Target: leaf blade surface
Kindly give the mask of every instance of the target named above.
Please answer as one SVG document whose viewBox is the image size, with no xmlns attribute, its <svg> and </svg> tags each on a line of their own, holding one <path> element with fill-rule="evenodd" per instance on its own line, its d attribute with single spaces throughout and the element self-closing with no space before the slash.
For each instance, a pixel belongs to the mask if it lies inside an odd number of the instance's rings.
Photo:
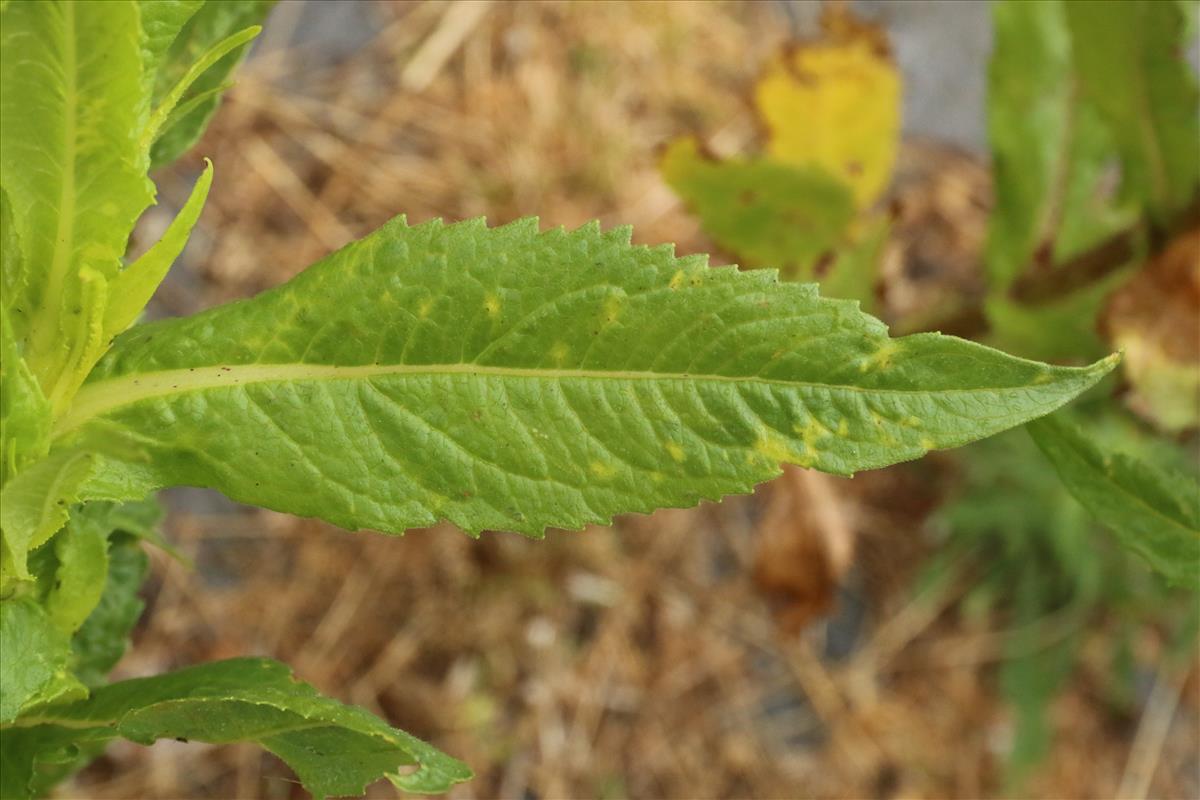
<svg viewBox="0 0 1200 800">
<path fill-rule="evenodd" d="M 481 222 L 411 226 L 399 219 L 264 295 L 189 318 L 138 326 L 120 338 L 56 431 L 60 445 L 124 436 L 145 455 L 138 467 L 154 486 L 180 483 L 216 487 L 242 501 L 328 520 L 344 527 L 399 531 L 447 519 L 465 530 L 504 529 L 539 535 L 546 527 L 580 527 L 625 512 L 684 505 L 745 490 L 777 474 L 782 461 L 843 474 L 915 458 L 930 449 L 956 446 L 1049 412 L 1087 388 L 1112 367 L 1112 360 L 1076 370 L 1019 360 L 970 342 L 929 334 L 889 340 L 884 326 L 849 302 L 821 299 L 812 285 L 780 284 L 773 272 L 708 268 L 700 258 L 676 259 L 668 248 L 632 247 L 628 230 L 539 231 L 533 219 L 490 230 Z"/>
</svg>

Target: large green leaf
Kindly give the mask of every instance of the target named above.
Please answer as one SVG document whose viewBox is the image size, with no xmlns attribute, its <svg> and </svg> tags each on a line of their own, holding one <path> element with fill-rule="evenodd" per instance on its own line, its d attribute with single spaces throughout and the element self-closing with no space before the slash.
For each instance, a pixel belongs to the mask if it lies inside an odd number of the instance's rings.
<svg viewBox="0 0 1200 800">
<path fill-rule="evenodd" d="M 1103 188 L 1118 152 L 1099 112 L 1080 89 L 1063 2 L 1023 2 L 1008 0 L 994 4 L 995 44 L 989 68 L 988 127 L 994 167 L 996 206 L 991 218 L 987 257 L 989 274 L 998 287 L 1006 287 L 1035 261 L 1043 272 L 1050 264 L 1061 262 L 1132 221 L 1129 208 L 1115 207 Z"/>
<path fill-rule="evenodd" d="M 121 682 L 97 689 L 87 701 L 42 708 L 18 722 L 30 746 L 18 749 L 13 761 L 52 752 L 67 742 L 88 743 L 120 736 L 147 745 L 162 737 L 220 743 L 255 741 L 281 758 L 295 771 L 307 790 L 317 797 L 361 795 L 367 785 L 384 778 L 403 790 L 418 793 L 438 793 L 472 777 L 466 766 L 423 742 L 390 726 L 359 708 L 342 705 L 294 678 L 285 666 L 265 659 L 238 659 L 207 664 L 164 675 Z M 21 774 L 33 776 L 35 764 L 13 764 Z"/>
<path fill-rule="evenodd" d="M 26 344 L 24 355 L 53 407 L 63 408 L 105 345 L 101 332 L 108 282 L 117 274 L 133 222 L 154 197 L 145 175 L 148 159 L 137 143 L 148 108 L 140 80 L 141 60 L 138 9 L 131 0 L 100 3 L 14 1 L 4 5 L 0 27 L 0 133 L 0 180 L 11 204 L 13 225 L 23 253 L 27 281 L 16 299 L 8 302 L 15 339 Z"/>
<path fill-rule="evenodd" d="M 1086 508 L 1115 533 L 1124 546 L 1137 553 L 1172 583 L 1200 588 L 1200 485 L 1183 474 L 1160 469 L 1151 463 L 1120 453 L 1105 453 L 1061 414 L 1039 420 L 1027 427 L 1035 441 L 1054 466 L 1066 487 Z"/>
<path fill-rule="evenodd" d="M 1185 38 L 1185 18 L 1177 2 L 1109 2 L 1105 0 L 1073 0 L 1065 5 L 1073 42 L 1072 53 L 1087 98 L 1101 112 L 1112 131 L 1122 157 L 1123 180 L 1131 195 L 1150 208 L 1160 223 L 1167 223 L 1194 198 L 1200 179 L 1200 119 L 1197 114 L 1197 84 L 1194 72 L 1185 57 L 1186 48 L 1195 42 Z"/>
<path fill-rule="evenodd" d="M 160 59 L 154 95 L 156 105 L 160 105 L 196 65 L 222 41 L 263 21 L 275 0 L 244 0 L 240 2 L 226 2 L 222 0 L 208 0 L 190 16 L 165 53 Z M 179 107 L 184 113 L 173 116 L 158 132 L 152 151 L 152 165 L 156 168 L 175 160 L 198 140 L 216 109 L 231 74 L 245 56 L 248 47 L 241 45 L 223 55 L 191 82 Z"/>
<path fill-rule="evenodd" d="M 684 505 L 752 488 L 789 462 L 841 474 L 879 467 L 978 439 L 1050 412 L 1094 384 L 1113 364 L 1112 359 L 1078 370 L 1020 360 L 967 341 L 930 333 L 889 340 L 885 326 L 849 302 L 821 299 L 813 285 L 780 284 L 773 271 L 707 267 L 702 257 L 675 259 L 669 247 L 631 247 L 629 229 L 538 232 L 536 219 L 489 230 L 482 221 L 410 227 L 401 219 L 341 250 L 275 290 L 192 317 L 138 326 L 119 338 L 57 429 L 58 442 L 107 449 L 122 436 L 143 455 L 129 468 L 151 486 L 181 484 L 216 487 L 237 500 L 329 520 L 344 527 L 400 531 L 445 519 L 470 532 L 491 528 L 539 534 L 548 526 L 577 527 L 625 512 Z"/>
</svg>

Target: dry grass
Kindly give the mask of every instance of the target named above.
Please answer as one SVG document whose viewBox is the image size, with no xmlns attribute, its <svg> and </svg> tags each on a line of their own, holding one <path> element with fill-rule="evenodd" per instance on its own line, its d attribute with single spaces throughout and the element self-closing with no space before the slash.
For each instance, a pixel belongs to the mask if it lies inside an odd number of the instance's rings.
<svg viewBox="0 0 1200 800">
<path fill-rule="evenodd" d="M 490 534 L 477 543 L 447 528 L 420 532 L 398 540 L 220 503 L 193 492 L 176 494 L 168 536 L 197 563 L 193 571 L 156 553 L 147 614 L 120 674 L 148 674 L 212 658 L 261 653 L 287 661 L 307 680 L 345 701 L 358 703 L 471 763 L 479 776 L 453 793 L 461 798 L 979 797 L 996 795 L 1011 724 L 995 697 L 992 673 L 1005 632 L 965 628 L 950 611 L 962 585 L 913 601 L 909 583 L 925 549 L 921 525 L 948 483 L 953 461 L 933 460 L 830 485 L 858 538 L 858 558 L 834 620 L 789 634 L 753 580 L 761 497 L 622 520 L 614 528 L 550 534 L 543 543 Z M 633 222 L 638 242 L 675 241 L 682 253 L 711 249 L 654 169 L 656 148 L 676 134 L 701 131 L 719 152 L 739 150 L 757 135 L 743 95 L 759 64 L 790 29 L 778 5 L 693 3 L 396 4 L 367 6 L 379 34 L 349 57 L 330 64 L 287 41 L 303 7 L 286 1 L 276 11 L 263 53 L 243 74 L 197 153 L 215 161 L 218 179 L 185 263 L 160 294 L 159 313 L 184 313 L 261 290 L 403 210 L 413 220 L 486 216 L 495 223 L 540 213 L 544 225 Z M 1153 696 L 1132 770 L 1124 768 L 1140 721 L 1113 724 L 1083 677 L 1052 709 L 1061 744 L 1029 790 L 1043 797 L 1112 797 L 1120 785 L 1156 796 L 1185 797 L 1194 726 L 1166 737 L 1179 692 L 1169 684 Z M 969 159 L 908 150 L 904 188 L 924 211 L 909 210 L 890 262 L 890 301 L 907 309 L 922 302 L 912 253 L 949 283 L 969 290 L 987 192 L 985 171 Z M 163 742 L 148 750 L 120 744 L 63 791 L 76 798 L 304 797 L 284 766 L 253 747 L 218 748 Z M 160 179 L 163 197 L 178 203 L 198 168 L 198 154 Z M 1194 679 L 1182 701 L 1198 706 Z"/>
</svg>

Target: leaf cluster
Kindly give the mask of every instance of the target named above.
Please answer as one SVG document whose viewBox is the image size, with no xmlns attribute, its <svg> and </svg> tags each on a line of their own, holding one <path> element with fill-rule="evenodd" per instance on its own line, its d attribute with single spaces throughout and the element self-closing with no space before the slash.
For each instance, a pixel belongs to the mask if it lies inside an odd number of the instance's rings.
<svg viewBox="0 0 1200 800">
<path fill-rule="evenodd" d="M 357 709 L 323 698 L 273 662 L 235 660 L 134 681 L 104 683 L 140 610 L 135 589 L 146 565 L 138 541 L 154 538 L 153 491 L 175 485 L 204 486 L 267 508 L 395 534 L 446 519 L 471 534 L 493 528 L 540 536 L 547 527 L 582 527 L 627 512 L 686 505 L 749 490 L 790 463 L 846 475 L 977 440 L 1051 413 L 1098 382 L 1116 363 L 1112 356 L 1085 367 L 1061 367 L 1017 358 L 972 342 L 931 333 L 897 338 L 853 301 L 825 299 L 812 284 L 782 283 L 772 270 L 710 269 L 703 257 L 676 258 L 672 248 L 632 246 L 628 229 L 541 230 L 534 218 L 491 229 L 482 220 L 409 226 L 403 216 L 316 263 L 290 282 L 255 297 L 182 318 L 139 324 L 140 313 L 186 242 L 214 177 L 211 163 L 200 173 L 191 197 L 159 241 L 137 260 L 125 260 L 130 232 L 155 195 L 148 173 L 196 142 L 268 5 L 194 0 L 118 0 L 90 3 L 9 1 L 2 14 L 0 210 L 3 273 L 0 534 L 0 739 L 5 797 L 37 794 L 117 735 L 145 744 L 164 736 L 212 742 L 257 741 L 287 761 L 314 795 L 353 794 L 381 777 L 406 790 L 437 793 L 470 776 L 464 765 Z M 865 206 L 890 171 L 889 143 L 848 137 L 849 152 L 826 130 L 815 169 L 847 210 Z M 847 39 L 844 51 L 798 54 L 780 70 L 865 70 L 887 86 L 895 79 L 857 28 L 836 29 Z M 790 128 L 771 157 L 786 160 L 810 145 Z M 758 165 L 753 170 L 788 185 L 798 173 Z M 768 83 L 762 93 L 785 102 L 798 87 Z M 861 182 L 844 166 L 864 157 Z M 850 102 L 837 92 L 827 100 L 840 110 Z"/>
</svg>

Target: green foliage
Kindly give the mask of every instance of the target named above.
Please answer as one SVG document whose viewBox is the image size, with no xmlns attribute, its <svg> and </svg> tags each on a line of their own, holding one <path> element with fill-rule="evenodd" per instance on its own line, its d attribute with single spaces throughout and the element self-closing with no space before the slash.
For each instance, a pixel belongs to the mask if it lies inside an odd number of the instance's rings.
<svg viewBox="0 0 1200 800">
<path fill-rule="evenodd" d="M 1046 757 L 1054 741 L 1046 709 L 1080 663 L 1085 635 L 1103 623 L 1113 631 L 1106 656 L 1114 665 L 1125 657 L 1126 637 L 1140 626 L 1156 625 L 1183 615 L 1195 597 L 1169 589 L 1129 551 L 1114 544 L 1056 476 L 1055 468 L 1040 455 L 1031 437 L 1013 431 L 962 450 L 962 484 L 958 495 L 938 513 L 947 538 L 929 569 L 931 577 L 949 578 L 952 568 L 976 576 L 961 607 L 969 619 L 999 618 L 1005 632 L 999 674 L 999 688 L 1013 708 L 1014 738 L 1004 771 L 1009 791 L 1019 795 L 1032 770 Z M 1102 691 L 1115 708 L 1127 708 L 1133 694 L 1130 674 L 1114 669 Z M 1093 418 L 1092 424 L 1131 447 L 1135 444 L 1129 432 Z M 1178 645 L 1186 648 L 1191 633 L 1172 633 Z M 1155 457 L 1170 462 L 1163 453 Z"/>
<path fill-rule="evenodd" d="M 539 232 L 535 219 L 489 230 L 482 221 L 410 227 L 400 218 L 267 294 L 183 319 L 138 325 L 137 318 L 194 226 L 213 178 L 210 165 L 163 239 L 132 265 L 123 261 L 132 227 L 155 195 L 147 173 L 196 141 L 269 4 L 184 1 L 1 3 L 0 198 L 3 483 L 0 487 L 0 794 L 40 794 L 118 735 L 146 744 L 165 735 L 214 742 L 257 741 L 287 761 L 314 794 L 351 794 L 382 777 L 409 791 L 438 792 L 470 777 L 466 767 L 363 712 L 322 697 L 272 661 L 236 660 L 105 686 L 142 606 L 135 593 L 146 564 L 137 542 L 154 537 L 155 508 L 140 501 L 156 488 L 180 484 L 217 487 L 232 497 L 341 524 L 396 531 L 446 518 L 470 532 L 496 528 L 532 533 L 748 490 L 790 462 L 841 474 L 890 464 L 994 434 L 1055 410 L 1096 383 L 1116 362 L 1110 358 L 1076 369 L 1025 361 L 968 341 L 928 333 L 897 339 L 853 302 L 824 299 L 812 285 L 780 284 L 774 272 L 708 268 L 704 258 L 676 258 L 670 248 L 633 247 L 628 229 Z M 895 142 L 866 133 L 842 142 L 827 125 L 817 137 L 797 128 L 775 148 L 803 167 L 806 141 L 823 150 L 816 162 L 851 176 L 855 152 L 871 157 L 868 179 L 846 188 L 824 184 L 819 202 L 801 204 L 821 226 L 847 227 L 853 198 L 868 204 L 889 175 Z M 836 76 L 864 62 L 894 96 L 899 82 L 871 39 L 854 34 L 846 51 L 806 53 Z M 729 170 L 790 185 L 796 174 L 746 164 Z M 726 202 L 720 182 L 705 173 L 698 185 L 712 202 Z M 843 115 L 849 95 L 833 84 L 819 91 Z M 783 81 L 769 93 L 784 98 L 810 90 Z M 864 241 L 877 248 L 881 227 L 866 224 Z"/>
<path fill-rule="evenodd" d="M 366 712 L 319 695 L 311 686 L 297 680 L 286 667 L 274 661 L 247 658 L 216 662 L 153 677 L 118 682 L 95 690 L 87 700 L 36 709 L 18 722 L 18 735 L 26 738 L 34 759 L 23 761 L 20 778 L 27 786 L 44 755 L 53 763 L 61 749 L 121 737 L 147 745 L 162 737 L 216 743 L 255 741 L 284 760 L 296 772 L 307 790 L 317 797 L 361 795 L 367 785 L 383 777 L 405 791 L 425 794 L 442 792 L 471 776 L 466 766 L 402 732 L 392 728 Z M 410 773 L 401 769 L 413 765 L 419 767 Z"/>
<path fill-rule="evenodd" d="M 1105 350 L 1094 323 L 1107 295 L 1137 264 L 1142 235 L 1134 225 L 1144 213 L 1153 229 L 1169 231 L 1200 191 L 1200 160 L 1196 78 L 1181 54 L 1189 41 L 1178 3 L 1108 2 L 1049 0 L 1037 3 L 1003 2 L 993 5 L 996 41 L 989 73 L 988 125 L 996 182 L 996 208 L 991 218 L 987 257 L 991 293 L 985 303 L 994 344 L 1036 358 L 1077 358 Z M 1088 264 L 1071 263 L 1123 231 L 1130 231 L 1128 253 L 1105 274 L 1087 275 Z M 1116 194 L 1111 186 L 1115 165 L 1120 167 L 1122 192 Z"/>
<path fill-rule="evenodd" d="M 818 260 L 837 246 L 856 211 L 849 187 L 818 167 L 803 168 L 764 158 L 715 160 L 704 156 L 693 138 L 683 138 L 671 144 L 662 156 L 661 168 L 664 178 L 701 220 L 705 230 L 722 247 L 744 259 L 749 266 L 777 266 L 790 278 L 812 280 Z"/>
<path fill-rule="evenodd" d="M 73 699 L 86 694 L 86 689 L 70 672 L 71 649 L 69 637 L 56 627 L 44 607 L 30 597 L 15 597 L 0 602 L 0 651 L 4 654 L 0 669 L 0 724 L 12 723 L 28 707 L 58 700 Z"/>
<path fill-rule="evenodd" d="M 20 250 L 14 292 L 6 292 L 5 304 L 17 342 L 22 343 L 25 357 L 52 406 L 61 411 L 103 350 L 102 323 L 109 282 L 118 273 L 132 224 L 153 199 L 153 189 L 146 177 L 147 153 L 139 153 L 139 137 L 148 105 L 139 88 L 140 63 L 137 7 L 130 3 L 49 3 L 11 2 L 5 7 L 0 40 L 0 136 L 5 144 L 0 155 L 0 181 L 9 200 L 13 227 Z"/>
<path fill-rule="evenodd" d="M 177 103 L 157 132 L 151 155 L 152 167 L 157 168 L 175 160 L 197 142 L 218 106 L 221 94 L 229 87 L 230 76 L 246 55 L 248 38 L 242 35 L 264 19 L 276 0 L 243 0 L 239 2 L 197 2 L 193 0 L 140 0 L 144 20 L 148 10 L 156 26 L 176 33 L 158 37 L 152 52 L 148 54 L 146 74 L 148 80 L 153 75 L 153 97 L 156 105 L 160 105 L 168 94 L 186 81 L 185 94 L 176 98 Z M 198 71 L 195 66 L 207 61 L 209 66 Z"/>
<path fill-rule="evenodd" d="M 1126 547 L 1142 556 L 1156 570 L 1174 584 L 1200 588 L 1200 496 L 1193 476 L 1161 469 L 1143 460 L 1121 453 L 1106 453 L 1063 415 L 1054 415 L 1031 423 L 1028 429 L 1041 450 L 1054 466 L 1067 489 L 1099 520 L 1113 531 Z"/>
<path fill-rule="evenodd" d="M 1200 119 L 1196 116 L 1197 86 L 1195 73 L 1185 59 L 1185 48 L 1195 40 L 1184 38 L 1185 21 L 1181 4 L 1169 2 L 1101 2 L 1097 0 L 1074 0 L 1064 5 L 1073 40 L 1080 44 L 1071 50 L 1084 94 L 1105 119 L 1120 152 L 1126 196 L 1145 206 L 1160 223 L 1169 223 L 1175 214 L 1193 200 L 1200 175 Z"/>
<path fill-rule="evenodd" d="M 1049 0 L 1035 3 L 1005 2 L 994 4 L 995 45 L 989 68 L 988 127 L 995 179 L 995 203 L 987 254 L 989 277 L 998 286 L 1007 287 L 1036 259 L 1047 267 L 1068 258 L 1132 221 L 1132 206 L 1117 206 L 1101 189 L 1116 156 L 1114 141 L 1098 109 L 1079 90 L 1064 2 Z"/>
<path fill-rule="evenodd" d="M 987 291 L 977 311 L 988 327 L 978 337 L 1005 350 L 1058 363 L 1086 363 L 1116 348 L 1104 338 L 1104 308 L 1170 237 L 1195 224 L 1194 202 L 1200 195 L 1200 136 L 1195 73 L 1182 56 L 1195 39 L 1196 4 L 1167 2 L 1004 1 L 993 4 L 995 43 L 989 71 L 988 127 L 996 192 L 985 257 Z M 1008 765 L 1009 790 L 1016 791 L 1053 742 L 1045 709 L 1074 669 L 1086 627 L 1104 618 L 1124 627 L 1171 620 L 1180 610 L 1179 593 L 1167 592 L 1158 576 L 1192 589 L 1200 585 L 1200 494 L 1191 463 L 1180 470 L 1169 446 L 1152 447 L 1112 412 L 1091 415 L 1084 433 L 1055 415 L 1029 425 L 1041 451 L 1026 437 L 1006 434 L 963 451 L 964 492 L 940 517 L 953 530 L 933 572 L 964 556 L 984 572 L 963 608 L 984 610 L 1010 624 L 999 686 L 1013 706 L 1017 732 Z M 868 261 L 845 263 L 851 212 L 802 166 L 818 165 L 817 176 L 858 177 L 879 191 L 890 173 L 888 120 L 899 105 L 890 92 L 886 41 L 862 22 L 844 13 L 826 16 L 821 38 L 788 44 L 769 64 L 755 96 L 770 137 L 768 153 L 789 158 L 707 159 L 691 138 L 676 140 L 661 159 L 662 174 L 716 242 L 757 264 L 789 264 L 791 277 L 821 281 L 823 292 L 871 301 L 874 272 Z M 1135 386 L 1164 387 L 1155 396 L 1173 398 L 1169 388 L 1189 386 L 1194 364 L 1144 357 L 1126 373 Z M 1141 297 L 1126 327 L 1143 325 L 1153 305 Z M 1160 281 L 1170 291 L 1191 291 L 1187 276 Z M 1170 341 L 1172 326 L 1150 335 L 1148 348 Z M 1178 393 L 1176 418 L 1187 420 L 1186 392 Z M 866 158 L 869 170 L 843 171 Z M 1111 542 L 1093 516 L 1116 534 Z M 839 73 L 854 77 L 840 86 Z"/>
<path fill-rule="evenodd" d="M 846 302 L 821 299 L 812 287 L 778 283 L 772 272 L 709 268 L 701 258 L 676 259 L 668 248 L 632 247 L 628 228 L 603 234 L 597 227 L 539 233 L 534 219 L 490 230 L 481 221 L 411 227 L 399 220 L 324 260 L 275 291 L 190 318 L 145 324 L 120 339 L 56 428 L 56 443 L 105 450 L 112 439 L 126 434 L 144 455 L 133 464 L 152 488 L 180 483 L 216 487 L 238 500 L 359 527 L 397 532 L 447 519 L 470 533 L 493 527 L 538 535 L 548 526 L 577 528 L 624 511 L 645 511 L 748 490 L 788 461 L 843 475 L 917 457 L 931 449 L 957 446 L 1048 412 L 1093 384 L 1113 365 L 1110 360 L 1085 369 L 1054 368 L 1013 358 L 961 340 L 929 334 L 891 340 L 882 325 Z"/>
</svg>

